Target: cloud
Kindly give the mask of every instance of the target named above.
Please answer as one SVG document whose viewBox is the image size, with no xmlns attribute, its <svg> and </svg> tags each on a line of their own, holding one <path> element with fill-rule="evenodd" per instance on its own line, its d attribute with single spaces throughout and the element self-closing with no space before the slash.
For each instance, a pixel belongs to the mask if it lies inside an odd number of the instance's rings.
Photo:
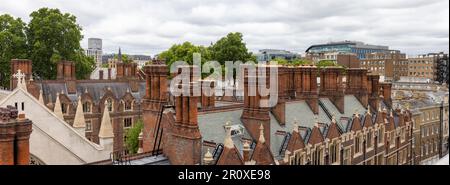
<svg viewBox="0 0 450 185">
<path fill-rule="evenodd" d="M 366 43 L 388 45 L 393 49 L 398 49 L 410 55 L 414 55 L 430 52 L 443 51 L 448 52 L 449 38 L 449 0 L 372 0 L 368 1 L 350 0 L 246 0 L 230 0 L 226 1 L 212 0 L 207 1 L 195 0 L 160 0 L 156 1 L 134 0 L 101 0 L 95 1 L 83 0 L 75 1 L 65 0 L 55 1 L 33 0 L 0 0 L 0 14 L 7 13 L 29 22 L 29 13 L 42 7 L 58 8 L 62 11 L 74 14 L 83 29 L 84 39 L 81 46 L 87 47 L 87 37 L 98 37 L 103 39 L 104 53 L 116 52 L 120 46 L 124 53 L 137 54 L 156 54 L 168 48 L 173 44 L 189 41 L 195 44 L 208 45 L 230 32 L 242 32 L 248 48 L 252 51 L 268 48 L 285 49 L 297 52 L 303 52 L 308 46 L 330 41 L 349 40 L 358 40 Z"/>
</svg>

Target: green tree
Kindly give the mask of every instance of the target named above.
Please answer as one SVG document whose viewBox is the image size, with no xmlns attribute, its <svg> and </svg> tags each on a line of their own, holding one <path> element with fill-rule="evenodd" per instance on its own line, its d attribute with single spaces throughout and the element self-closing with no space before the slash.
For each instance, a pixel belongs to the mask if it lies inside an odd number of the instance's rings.
<svg viewBox="0 0 450 185">
<path fill-rule="evenodd" d="M 56 76 L 56 63 L 60 60 L 69 60 L 75 62 L 77 77 L 86 77 L 94 69 L 90 62 L 92 62 L 85 55 L 80 43 L 83 37 L 81 33 L 82 28 L 77 24 L 75 16 L 68 13 L 62 13 L 57 9 L 42 8 L 36 11 L 35 11 L 30 14 L 31 19 L 28 25 L 27 33 L 29 57 L 33 62 L 33 69 L 38 75 L 44 79 L 54 79 Z"/>
<path fill-rule="evenodd" d="M 273 61 L 277 62 L 278 65 L 289 65 L 289 61 L 285 59 L 280 57 L 276 57 L 276 58 L 271 61 Z"/>
<path fill-rule="evenodd" d="M 239 61 L 246 62 L 250 60 L 255 61 L 256 61 L 255 55 L 254 57 L 251 52 L 248 52 L 246 45 L 243 41 L 243 36 L 240 32 L 236 32 L 234 33 L 230 33 L 226 36 L 220 39 L 210 47 L 212 59 L 217 60 L 220 64 L 224 65 L 225 61 Z"/>
<path fill-rule="evenodd" d="M 137 153 L 139 146 L 139 135 L 143 127 L 143 123 L 142 120 L 139 120 L 135 122 L 133 127 L 128 130 L 126 134 L 126 144 L 127 148 L 130 153 Z"/>
<path fill-rule="evenodd" d="M 129 56 L 125 54 L 120 54 L 122 55 L 121 60 L 122 62 L 127 63 L 131 62 L 131 60 Z M 118 54 L 115 54 L 114 57 L 114 59 L 117 59 L 118 58 Z"/>
<path fill-rule="evenodd" d="M 27 58 L 26 45 L 26 36 L 25 32 L 26 24 L 19 18 L 14 19 L 13 17 L 7 14 L 2 14 L 4 15 L 0 15 L 0 86 L 9 87 L 10 69 L 10 63 L 11 59 L 18 58 Z"/>
<path fill-rule="evenodd" d="M 209 50 L 203 46 L 196 46 L 189 42 L 185 42 L 181 44 L 175 44 L 171 46 L 168 50 L 163 52 L 158 55 L 159 58 L 165 60 L 167 65 L 171 66 L 170 65 L 177 61 L 184 61 L 190 64 L 194 63 L 193 62 L 193 54 L 196 53 L 200 53 L 202 58 L 201 57 L 202 63 L 203 63 L 209 60 L 211 55 Z"/>
</svg>

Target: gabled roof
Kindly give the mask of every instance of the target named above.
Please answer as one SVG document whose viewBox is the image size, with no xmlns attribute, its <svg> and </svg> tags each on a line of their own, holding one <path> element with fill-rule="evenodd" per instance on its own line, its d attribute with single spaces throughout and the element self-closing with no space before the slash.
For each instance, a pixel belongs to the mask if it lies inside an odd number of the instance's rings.
<svg viewBox="0 0 450 185">
<path fill-rule="evenodd" d="M 305 143 L 302 137 L 298 131 L 293 131 L 288 143 L 287 148 L 288 151 L 293 152 L 297 150 L 301 149 L 305 147 Z"/>
<path fill-rule="evenodd" d="M 314 126 L 312 129 L 310 136 L 307 142 L 312 145 L 325 141 L 324 140 L 323 136 L 318 126 Z"/>
<path fill-rule="evenodd" d="M 342 134 L 342 131 L 338 124 L 335 122 L 331 122 L 329 126 L 328 131 L 326 134 L 326 138 L 331 140 L 338 137 Z"/>
<path fill-rule="evenodd" d="M 244 163 L 244 162 L 242 158 L 238 149 L 235 146 L 231 148 L 224 147 L 224 148 L 216 163 L 216 165 L 243 165 Z"/>
</svg>

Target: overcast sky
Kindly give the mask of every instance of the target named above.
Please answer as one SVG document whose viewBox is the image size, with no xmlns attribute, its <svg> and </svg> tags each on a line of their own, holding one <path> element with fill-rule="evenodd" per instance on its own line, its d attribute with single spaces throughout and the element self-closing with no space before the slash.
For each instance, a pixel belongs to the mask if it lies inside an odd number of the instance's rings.
<svg viewBox="0 0 450 185">
<path fill-rule="evenodd" d="M 257 1 L 233 0 L 222 1 L 214 0 L 203 1 L 199 0 L 157 0 L 153 1 L 137 0 L 54 0 L 50 1 L 38 0 L 0 0 L 0 14 L 8 13 L 29 22 L 29 13 L 42 7 L 58 8 L 62 11 L 74 14 L 83 29 L 84 39 L 81 46 L 87 48 L 87 38 L 92 37 L 102 38 L 104 53 L 117 52 L 119 45 L 124 53 L 133 54 L 148 54 L 153 55 L 168 48 L 173 44 L 187 41 L 201 45 L 208 45 L 230 32 L 241 32 L 244 36 L 244 40 L 251 51 L 268 48 L 275 49 L 284 49 L 296 52 L 303 53 L 308 46 L 332 41 L 351 40 L 357 40 L 372 44 L 388 45 L 393 49 L 398 49 L 410 55 L 439 51 L 449 52 L 449 0 L 261 0 Z"/>
</svg>

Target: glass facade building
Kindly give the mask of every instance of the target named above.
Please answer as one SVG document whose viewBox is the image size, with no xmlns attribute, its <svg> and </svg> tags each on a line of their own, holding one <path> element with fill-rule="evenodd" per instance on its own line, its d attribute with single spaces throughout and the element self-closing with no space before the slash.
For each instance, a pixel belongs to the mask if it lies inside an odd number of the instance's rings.
<svg viewBox="0 0 450 185">
<path fill-rule="evenodd" d="M 386 46 L 374 45 L 364 44 L 363 42 L 351 41 L 344 41 L 342 42 L 332 42 L 325 44 L 312 45 L 305 51 L 308 53 L 325 53 L 332 52 L 349 53 L 353 53 L 357 55 L 358 59 L 365 59 L 367 53 L 382 52 L 388 52 L 390 47 Z"/>
</svg>

